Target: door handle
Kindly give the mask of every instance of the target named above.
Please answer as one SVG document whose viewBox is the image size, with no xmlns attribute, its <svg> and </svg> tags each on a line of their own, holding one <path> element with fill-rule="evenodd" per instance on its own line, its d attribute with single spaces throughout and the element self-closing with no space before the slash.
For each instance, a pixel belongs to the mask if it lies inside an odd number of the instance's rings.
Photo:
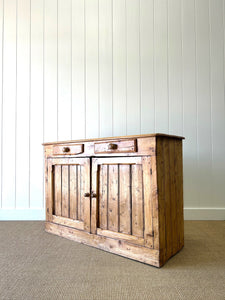
<svg viewBox="0 0 225 300">
<path fill-rule="evenodd" d="M 90 193 L 86 193 L 85 192 L 84 197 L 89 197 L 96 198 L 97 196 L 97 194 L 92 191 L 90 195 Z"/>
</svg>

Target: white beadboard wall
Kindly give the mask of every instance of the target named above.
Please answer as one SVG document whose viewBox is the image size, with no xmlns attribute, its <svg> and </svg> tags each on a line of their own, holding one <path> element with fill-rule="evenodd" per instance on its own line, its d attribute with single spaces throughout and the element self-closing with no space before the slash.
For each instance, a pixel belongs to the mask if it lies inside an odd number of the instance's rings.
<svg viewBox="0 0 225 300">
<path fill-rule="evenodd" d="M 225 219 L 225 42 L 225 0 L 13 0 L 0 0 L 0 136 L 1 140 L 0 155 L 0 220 L 44 220 L 43 159 L 42 142 L 84 138 L 160 132 L 185 136 L 183 151 L 184 157 L 184 195 L 185 219 Z"/>
</svg>

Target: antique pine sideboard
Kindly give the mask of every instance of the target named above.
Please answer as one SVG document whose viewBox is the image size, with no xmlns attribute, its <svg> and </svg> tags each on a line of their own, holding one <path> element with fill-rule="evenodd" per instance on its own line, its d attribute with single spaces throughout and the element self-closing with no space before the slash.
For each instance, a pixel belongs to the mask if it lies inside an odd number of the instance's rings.
<svg viewBox="0 0 225 300">
<path fill-rule="evenodd" d="M 147 134 L 143 135 L 92 139 L 61 142 L 44 143 L 45 159 L 46 231 L 88 245 L 126 257 L 155 266 L 160 267 L 184 246 L 183 195 L 182 142 L 183 137 L 160 134 Z"/>
</svg>

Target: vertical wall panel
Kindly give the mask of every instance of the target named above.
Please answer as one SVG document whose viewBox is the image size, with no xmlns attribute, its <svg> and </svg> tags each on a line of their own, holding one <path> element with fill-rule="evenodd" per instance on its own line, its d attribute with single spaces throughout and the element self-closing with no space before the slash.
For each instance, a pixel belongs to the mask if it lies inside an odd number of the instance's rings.
<svg viewBox="0 0 225 300">
<path fill-rule="evenodd" d="M 221 131 L 225 132 L 225 110 L 224 87 L 225 82 L 224 79 L 224 67 L 222 63 L 224 54 L 223 51 L 223 16 L 224 18 L 223 9 L 223 0 L 214 1 L 210 0 L 210 38 L 211 80 L 211 105 L 212 113 L 211 111 L 212 127 L 212 164 L 213 186 L 213 199 L 218 199 L 216 203 L 210 204 L 213 206 L 223 207 L 224 203 L 225 187 L 224 183 L 225 181 L 225 138 L 223 134 L 221 137 Z"/>
<path fill-rule="evenodd" d="M 199 179 L 198 178 L 199 188 L 199 194 L 200 206 L 210 206 L 212 195 L 212 143 L 211 120 L 211 97 L 210 68 L 210 55 L 209 32 L 209 3 L 202 0 L 196 1 L 196 58 L 197 76 L 196 80 L 197 84 L 197 109 L 198 151 Z"/>
<path fill-rule="evenodd" d="M 85 10 L 84 0 L 73 0 L 72 3 L 72 66 L 72 139 L 77 139 L 85 137 L 85 76 L 85 18 Z"/>
<path fill-rule="evenodd" d="M 126 62 L 126 9 L 126 0 L 114 0 L 113 3 L 113 66 L 113 135 L 127 135 L 127 128 L 126 124 L 127 120 L 127 94 L 126 83 L 127 79 Z"/>
<path fill-rule="evenodd" d="M 71 0 L 58 0 L 58 140 L 66 140 L 71 139 Z"/>
<path fill-rule="evenodd" d="M 182 1 L 182 60 L 183 72 L 182 76 L 183 96 L 182 94 L 183 102 L 183 135 L 185 136 L 185 140 L 183 144 L 183 154 L 185 158 L 184 163 L 184 205 L 191 207 L 199 207 L 198 186 L 198 175 L 197 152 L 197 106 L 196 83 L 196 48 L 195 13 L 195 0 L 190 1 Z"/>
<path fill-rule="evenodd" d="M 4 55 L 3 84 L 3 127 L 2 154 L 3 158 L 2 165 L 2 208 L 15 208 L 15 146 L 16 106 L 16 55 L 17 31 L 16 27 L 17 17 L 17 5 L 16 0 L 12 1 L 4 1 L 4 49 L 3 47 Z"/>
<path fill-rule="evenodd" d="M 182 87 L 182 50 L 181 27 L 181 0 L 168 0 L 168 80 L 169 111 L 169 133 L 172 134 L 183 135 L 183 110 Z"/>
<path fill-rule="evenodd" d="M 100 125 L 100 137 L 108 136 L 112 136 L 112 74 L 112 0 L 99 0 L 99 95 L 100 113 L 99 117 Z"/>
<path fill-rule="evenodd" d="M 140 26 L 140 4 L 139 0 L 134 0 L 130 2 L 128 0 L 129 5 L 127 7 L 127 134 L 140 134 L 140 123 L 141 125 L 140 116 Z"/>
<path fill-rule="evenodd" d="M 141 84 L 140 103 L 141 109 L 141 133 L 146 134 L 144 133 L 155 132 L 155 113 L 154 80 L 154 0 L 140 0 L 140 66 L 141 72 L 140 76 Z"/>
<path fill-rule="evenodd" d="M 98 86 L 99 82 L 98 56 L 98 41 L 99 37 L 98 32 L 99 29 L 98 24 L 98 0 L 85 0 L 86 8 L 86 70 L 86 138 L 99 137 L 99 90 Z"/>
<path fill-rule="evenodd" d="M 160 1 L 155 1 L 154 4 L 154 63 L 155 85 L 155 125 L 156 123 L 155 131 L 157 132 L 168 133 L 169 118 L 168 93 L 168 54 L 167 49 L 168 45 L 167 26 L 167 17 L 168 9 L 166 0 L 162 0 Z"/>
<path fill-rule="evenodd" d="M 30 47 L 31 51 L 30 70 L 30 140 L 30 208 L 39 208 L 43 207 L 43 185 L 43 161 L 42 157 L 43 153 L 43 149 L 42 145 L 43 139 L 43 16 L 43 8 L 44 0 L 39 1 L 31 0 L 31 43 Z"/>
<path fill-rule="evenodd" d="M 29 150 L 30 142 L 30 114 L 29 116 L 30 108 L 30 27 L 31 23 L 30 12 L 30 0 L 18 0 L 17 17 L 17 78 L 16 117 L 16 207 L 20 208 L 29 207 L 29 186 L 30 148 Z"/>
<path fill-rule="evenodd" d="M 58 54 L 57 43 L 57 21 L 58 23 L 57 6 L 58 0 L 45 0 L 44 15 L 44 140 L 45 142 L 58 139 L 58 101 L 58 86 L 57 88 L 58 80 L 58 62 L 57 58 Z"/>
<path fill-rule="evenodd" d="M 199 0 L 70 0 L 0 0 L 0 126 L 1 138 L 0 159 L 1 202 L 0 219 L 26 218 L 44 218 L 42 142 L 59 140 L 158 132 L 184 135 L 184 205 L 190 216 L 224 218 L 225 144 L 224 134 L 225 130 L 224 74 L 225 70 L 225 0 Z"/>
<path fill-rule="evenodd" d="M 0 207 L 1 209 L 2 201 L 2 115 L 3 117 L 2 110 L 2 100 L 3 92 L 3 32 L 4 24 L 3 26 L 4 19 L 3 10 L 4 12 L 4 7 L 3 0 L 0 0 Z"/>
</svg>

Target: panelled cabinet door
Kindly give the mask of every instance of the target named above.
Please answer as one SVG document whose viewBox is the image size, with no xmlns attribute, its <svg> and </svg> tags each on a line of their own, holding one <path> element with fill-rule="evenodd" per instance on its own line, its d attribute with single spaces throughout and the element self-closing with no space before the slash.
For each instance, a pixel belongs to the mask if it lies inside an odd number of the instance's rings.
<svg viewBox="0 0 225 300">
<path fill-rule="evenodd" d="M 51 222 L 68 226 L 78 229 L 90 232 L 90 159 L 88 158 L 50 158 L 48 161 L 48 188 L 47 215 L 47 219 Z M 89 196 L 85 197 L 85 193 Z"/>
<path fill-rule="evenodd" d="M 92 165 L 92 193 L 96 194 L 96 197 L 92 197 L 91 208 L 91 232 L 96 234 L 121 240 L 125 240 L 135 244 L 142 245 L 146 247 L 153 248 L 153 209 L 151 189 L 152 173 L 150 162 L 150 157 L 114 157 L 112 158 L 94 158 Z"/>
</svg>

